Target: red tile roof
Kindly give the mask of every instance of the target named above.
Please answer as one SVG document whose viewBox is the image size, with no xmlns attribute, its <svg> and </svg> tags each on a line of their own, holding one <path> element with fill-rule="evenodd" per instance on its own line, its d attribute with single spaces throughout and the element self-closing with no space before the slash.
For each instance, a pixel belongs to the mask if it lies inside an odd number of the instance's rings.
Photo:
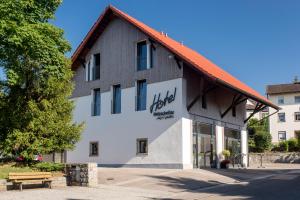
<svg viewBox="0 0 300 200">
<path fill-rule="evenodd" d="M 266 98 L 254 90 L 225 71 L 201 55 L 195 51 L 168 37 L 153 29 L 148 26 L 125 13 L 110 5 L 106 8 L 104 12 L 98 19 L 85 38 L 73 54 L 72 59 L 73 64 L 79 57 L 79 56 L 84 49 L 88 42 L 91 38 L 93 33 L 96 29 L 104 20 L 105 15 L 112 12 L 116 16 L 120 17 L 133 25 L 157 42 L 168 49 L 183 60 L 202 72 L 208 76 L 216 81 L 241 93 L 248 97 L 253 99 L 268 106 L 278 109 L 278 107 L 271 102 Z"/>
</svg>

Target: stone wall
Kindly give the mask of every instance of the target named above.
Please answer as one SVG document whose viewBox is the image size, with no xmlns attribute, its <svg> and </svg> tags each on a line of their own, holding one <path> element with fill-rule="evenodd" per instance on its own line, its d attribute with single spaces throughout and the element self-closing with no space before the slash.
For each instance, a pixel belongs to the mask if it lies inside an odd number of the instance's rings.
<svg viewBox="0 0 300 200">
<path fill-rule="evenodd" d="M 300 163 L 300 152 L 289 153 L 275 152 L 272 152 L 268 153 L 249 153 L 249 158 L 248 156 L 249 162 L 249 166 L 258 165 L 260 165 L 262 160 L 263 165 L 264 164 L 273 163 Z"/>
</svg>

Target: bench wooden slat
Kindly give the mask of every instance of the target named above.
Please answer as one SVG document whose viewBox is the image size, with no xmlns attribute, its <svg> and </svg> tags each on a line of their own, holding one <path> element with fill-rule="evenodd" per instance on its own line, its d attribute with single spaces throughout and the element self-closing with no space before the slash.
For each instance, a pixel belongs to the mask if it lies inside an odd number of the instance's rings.
<svg viewBox="0 0 300 200">
<path fill-rule="evenodd" d="M 52 175 L 52 173 L 50 172 L 17 172 L 19 173 L 15 172 L 11 172 L 10 171 L 9 176 L 11 175 L 14 176 L 23 175 L 27 176 L 28 174 L 28 176 L 33 175 Z"/>
<path fill-rule="evenodd" d="M 31 177 L 25 176 L 19 176 L 17 177 L 9 177 L 9 180 L 23 180 L 21 179 L 25 180 L 38 179 L 48 179 L 53 177 L 51 176 L 29 176 Z"/>
</svg>

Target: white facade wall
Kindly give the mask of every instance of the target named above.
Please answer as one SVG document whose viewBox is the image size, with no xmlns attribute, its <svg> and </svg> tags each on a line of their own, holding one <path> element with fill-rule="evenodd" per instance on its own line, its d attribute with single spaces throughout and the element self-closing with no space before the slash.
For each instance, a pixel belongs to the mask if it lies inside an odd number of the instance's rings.
<svg viewBox="0 0 300 200">
<path fill-rule="evenodd" d="M 91 106 L 92 96 L 86 96 L 73 99 L 76 105 L 74 113 L 75 122 L 85 122 L 85 129 L 83 133 L 81 141 L 77 144 L 75 150 L 68 152 L 67 162 L 95 162 L 99 164 L 127 164 L 129 165 L 142 164 L 173 166 L 185 164 L 186 167 L 191 167 L 191 150 L 189 152 L 191 136 L 191 124 L 190 120 L 182 118 L 182 78 L 168 81 L 157 83 L 147 85 L 147 110 L 135 112 L 135 100 L 136 88 L 130 88 L 122 89 L 121 98 L 122 110 L 121 114 L 111 114 L 111 92 L 106 92 L 101 94 L 101 116 L 91 116 Z M 175 111 L 175 117 L 172 119 L 166 119 L 158 120 L 150 113 L 149 108 L 152 103 L 154 95 L 159 93 L 164 98 L 168 89 L 171 94 L 176 86 L 176 96 L 175 101 L 169 104 L 160 111 L 169 110 Z M 144 156 L 136 155 L 136 138 L 148 138 L 148 155 Z M 89 157 L 89 142 L 99 141 L 99 156 L 95 157 Z"/>
<path fill-rule="evenodd" d="M 285 113 L 285 116 L 286 122 L 279 122 L 278 119 L 278 114 L 273 115 L 269 117 L 270 123 L 270 132 L 272 136 L 272 142 L 277 144 L 278 140 L 278 132 L 281 131 L 286 131 L 286 139 L 294 138 L 295 136 L 295 131 L 299 131 L 300 129 L 300 123 L 299 121 L 295 121 L 294 113 L 296 112 L 300 112 L 300 103 L 296 104 L 295 101 L 295 96 L 300 96 L 300 93 L 295 93 L 291 94 L 287 94 L 269 95 L 269 99 L 275 104 L 279 106 L 280 106 L 281 110 L 279 110 L 279 113 Z M 278 97 L 280 97 L 281 96 L 285 97 L 284 98 L 284 104 L 282 104 L 278 105 Z M 274 113 L 275 111 L 274 109 L 270 108 L 270 114 Z"/>
</svg>

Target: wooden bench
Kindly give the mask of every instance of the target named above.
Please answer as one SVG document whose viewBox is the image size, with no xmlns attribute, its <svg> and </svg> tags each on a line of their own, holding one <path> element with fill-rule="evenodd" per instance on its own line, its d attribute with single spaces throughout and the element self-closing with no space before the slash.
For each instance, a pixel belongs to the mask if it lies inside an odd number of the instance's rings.
<svg viewBox="0 0 300 200">
<path fill-rule="evenodd" d="M 42 182 L 43 185 L 49 184 L 48 185 L 51 190 L 51 185 L 52 179 L 51 181 L 52 175 L 52 173 L 50 172 L 26 172 L 24 173 L 9 173 L 8 180 L 12 182 L 14 187 L 17 185 L 18 185 L 20 190 L 22 191 L 22 184 L 25 182 L 29 183 Z"/>
</svg>

